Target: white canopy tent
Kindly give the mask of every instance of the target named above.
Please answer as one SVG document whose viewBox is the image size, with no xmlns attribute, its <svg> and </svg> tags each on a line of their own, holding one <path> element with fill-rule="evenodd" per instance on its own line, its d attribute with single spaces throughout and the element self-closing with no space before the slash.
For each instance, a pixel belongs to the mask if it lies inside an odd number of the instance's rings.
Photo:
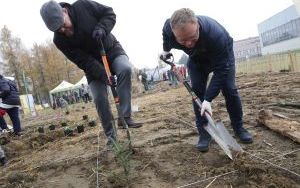
<svg viewBox="0 0 300 188">
<path fill-rule="evenodd" d="M 74 84 L 72 84 L 64 80 L 59 84 L 59 85 L 52 90 L 51 89 L 50 94 L 61 92 L 72 90 L 74 88 Z"/>
<path fill-rule="evenodd" d="M 75 89 L 80 88 L 82 84 L 87 85 L 88 85 L 88 83 L 86 77 L 87 76 L 83 76 L 76 84 L 74 84 L 73 88 Z"/>
</svg>

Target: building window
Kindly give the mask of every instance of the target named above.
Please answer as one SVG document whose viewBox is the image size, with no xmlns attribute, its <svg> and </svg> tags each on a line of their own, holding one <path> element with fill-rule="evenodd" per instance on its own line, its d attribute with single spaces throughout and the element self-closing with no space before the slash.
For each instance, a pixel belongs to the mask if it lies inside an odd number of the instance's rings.
<svg viewBox="0 0 300 188">
<path fill-rule="evenodd" d="M 295 20 L 292 20 L 289 22 L 285 24 L 270 30 L 263 33 L 261 35 L 263 46 L 267 46 L 272 44 L 287 40 L 300 36 L 300 18 L 299 18 Z"/>
</svg>

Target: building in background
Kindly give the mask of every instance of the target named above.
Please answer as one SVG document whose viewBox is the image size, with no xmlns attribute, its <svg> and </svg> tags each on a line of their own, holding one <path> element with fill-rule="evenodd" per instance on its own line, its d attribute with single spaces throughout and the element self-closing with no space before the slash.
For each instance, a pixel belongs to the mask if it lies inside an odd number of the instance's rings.
<svg viewBox="0 0 300 188">
<path fill-rule="evenodd" d="M 233 48 L 236 62 L 240 62 L 250 58 L 261 56 L 261 46 L 259 37 L 251 37 L 246 39 L 235 41 L 234 40 Z"/>
<path fill-rule="evenodd" d="M 296 50 L 300 49 L 300 14 L 297 9 L 297 4 L 296 4 L 289 7 L 273 16 L 259 24 L 258 23 L 258 28 L 259 36 L 262 48 L 262 55 L 270 54 L 279 53 Z M 298 0 L 294 1 L 294 2 L 298 3 Z"/>
<path fill-rule="evenodd" d="M 300 0 L 293 0 L 294 3 L 297 9 L 299 15 L 300 13 Z"/>
</svg>

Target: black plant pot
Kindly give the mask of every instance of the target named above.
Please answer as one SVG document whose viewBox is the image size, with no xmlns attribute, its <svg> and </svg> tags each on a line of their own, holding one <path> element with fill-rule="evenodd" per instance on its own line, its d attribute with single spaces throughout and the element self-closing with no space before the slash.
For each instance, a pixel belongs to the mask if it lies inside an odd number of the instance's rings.
<svg viewBox="0 0 300 188">
<path fill-rule="evenodd" d="M 68 111 L 66 111 L 65 114 L 68 115 L 71 113 Z"/>
<path fill-rule="evenodd" d="M 62 127 L 66 127 L 67 125 L 67 123 L 66 122 L 62 122 L 61 125 Z"/>
<path fill-rule="evenodd" d="M 49 126 L 49 130 L 55 130 L 55 125 L 53 124 Z"/>
<path fill-rule="evenodd" d="M 77 128 L 77 132 L 80 133 L 84 132 L 84 126 L 82 125 L 78 125 Z"/>
<path fill-rule="evenodd" d="M 44 128 L 45 127 L 38 127 L 38 132 L 41 133 L 45 133 Z"/>
<path fill-rule="evenodd" d="M 74 133 L 72 129 L 68 128 L 64 129 L 64 132 L 65 136 L 74 136 Z"/>
<path fill-rule="evenodd" d="M 94 120 L 90 120 L 92 121 L 89 121 L 88 125 L 91 127 L 95 127 L 96 125 L 96 121 Z"/>
<path fill-rule="evenodd" d="M 88 115 L 84 115 L 82 116 L 83 120 L 88 120 Z"/>
</svg>

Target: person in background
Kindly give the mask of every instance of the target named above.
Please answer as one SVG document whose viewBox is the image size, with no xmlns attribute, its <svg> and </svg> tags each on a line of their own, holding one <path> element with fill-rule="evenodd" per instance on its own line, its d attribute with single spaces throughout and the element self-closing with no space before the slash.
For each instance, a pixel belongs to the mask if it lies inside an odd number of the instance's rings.
<svg viewBox="0 0 300 188">
<path fill-rule="evenodd" d="M 21 104 L 20 100 L 19 93 L 16 83 L 14 81 L 4 78 L 1 74 L 0 76 L 0 97 L 2 101 L 0 103 L 0 110 L 6 112 L 10 118 L 12 122 L 13 126 L 13 135 L 17 136 L 21 136 L 21 125 L 19 115 L 19 108 Z M 5 119 L 4 119 L 2 115 L 0 119 L 1 128 L 4 129 L 8 129 Z"/>
<path fill-rule="evenodd" d="M 140 74 L 141 76 L 141 81 L 144 86 L 145 91 L 148 91 L 149 90 L 148 79 L 147 81 L 148 76 L 147 76 L 146 72 L 141 70 Z"/>
</svg>

